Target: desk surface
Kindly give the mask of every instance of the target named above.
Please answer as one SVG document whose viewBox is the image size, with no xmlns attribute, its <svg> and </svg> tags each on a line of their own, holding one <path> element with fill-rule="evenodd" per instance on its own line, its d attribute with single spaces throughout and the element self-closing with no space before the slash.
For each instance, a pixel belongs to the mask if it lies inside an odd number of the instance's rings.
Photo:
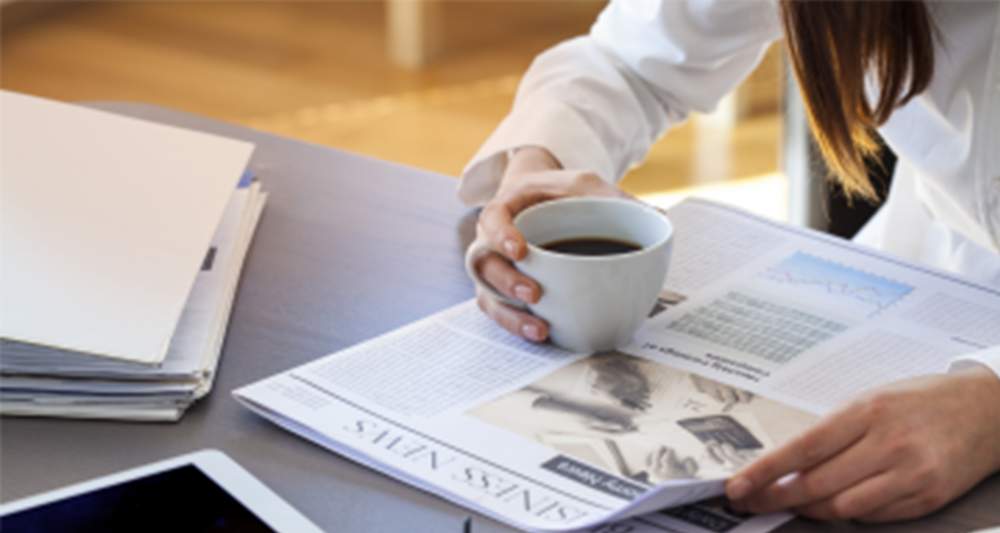
<svg viewBox="0 0 1000 533">
<path fill-rule="evenodd" d="M 0 426 L 0 500 L 6 501 L 100 475 L 202 448 L 218 448 L 229 454 L 324 529 L 339 532 L 398 531 L 459 532 L 469 511 L 346 460 L 274 426 L 239 406 L 229 394 L 233 389 L 367 339 L 471 297 L 473 288 L 464 275 L 461 256 L 471 237 L 474 215 L 456 201 L 454 179 L 160 108 L 136 104 L 105 104 L 98 106 L 116 112 L 248 140 L 258 145 L 251 166 L 271 195 L 245 266 L 213 393 L 195 405 L 178 424 L 135 424 L 83 421 L 5 418 Z M 1000 478 L 995 477 L 949 508 L 921 522 L 878 528 L 882 531 L 952 532 L 1000 523 Z M 848 530 L 862 529 L 845 524 L 821 526 L 796 520 L 783 531 Z M 475 515 L 472 531 L 509 531 L 503 525 Z"/>
</svg>

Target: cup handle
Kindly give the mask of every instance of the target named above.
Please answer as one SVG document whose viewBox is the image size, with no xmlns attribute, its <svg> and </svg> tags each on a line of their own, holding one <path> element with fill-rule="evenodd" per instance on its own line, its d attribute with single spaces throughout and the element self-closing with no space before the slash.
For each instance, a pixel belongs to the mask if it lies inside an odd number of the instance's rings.
<svg viewBox="0 0 1000 533">
<path fill-rule="evenodd" d="M 518 309 L 527 310 L 528 306 L 523 302 L 511 298 L 499 292 L 491 285 L 483 279 L 477 270 L 476 266 L 479 261 L 486 256 L 495 252 L 484 242 L 480 240 L 476 240 L 468 247 L 465 257 L 465 268 L 468 275 L 475 283 L 479 289 L 486 292 L 494 298 L 504 304 Z"/>
</svg>

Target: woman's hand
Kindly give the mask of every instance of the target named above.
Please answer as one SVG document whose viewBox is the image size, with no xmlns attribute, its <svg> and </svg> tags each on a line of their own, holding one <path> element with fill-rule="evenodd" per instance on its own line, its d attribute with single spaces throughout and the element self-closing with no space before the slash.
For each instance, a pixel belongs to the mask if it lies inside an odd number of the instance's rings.
<svg viewBox="0 0 1000 533">
<path fill-rule="evenodd" d="M 760 513 L 788 509 L 816 519 L 855 519 L 877 522 L 916 518 L 937 510 L 1000 468 L 1000 381 L 988 368 L 978 367 L 951 374 L 907 380 L 875 391 L 822 420 L 816 427 L 746 468 L 728 481 L 726 490 L 735 508 Z"/>
<path fill-rule="evenodd" d="M 527 303 L 536 303 L 541 296 L 542 290 L 536 281 L 520 273 L 511 263 L 525 257 L 527 250 L 524 238 L 513 224 L 514 217 L 525 208 L 544 201 L 573 196 L 628 196 L 616 187 L 589 173 L 560 170 L 560 165 L 548 151 L 537 147 L 519 149 L 512 157 L 498 191 L 494 198 L 484 206 L 477 225 L 477 239 L 486 242 L 494 252 L 481 259 L 477 266 L 483 278 L 501 293 L 511 298 Z M 477 300 L 481 310 L 510 332 L 536 342 L 544 341 L 548 336 L 548 326 L 544 321 L 528 313 L 503 304 L 483 291 L 478 291 Z"/>
</svg>

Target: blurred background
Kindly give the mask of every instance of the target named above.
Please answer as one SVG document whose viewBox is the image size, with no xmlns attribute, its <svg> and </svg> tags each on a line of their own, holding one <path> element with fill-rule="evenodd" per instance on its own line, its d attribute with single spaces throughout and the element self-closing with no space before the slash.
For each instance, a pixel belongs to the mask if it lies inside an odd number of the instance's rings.
<svg viewBox="0 0 1000 533">
<path fill-rule="evenodd" d="M 560 41 L 586 32 L 605 2 L 594 0 L 501 1 L 375 0 L 310 2 L 228 1 L 62 1 L 0 0 L 0 84 L 3 88 L 66 101 L 126 100 L 151 103 L 456 176 L 510 107 L 520 76 L 536 54 Z M 753 75 L 712 114 L 695 116 L 660 139 L 645 163 L 628 174 L 622 187 L 664 207 L 692 193 L 736 204 L 776 219 L 788 220 L 788 184 L 779 171 L 784 78 L 780 45 L 774 45 Z"/>
</svg>

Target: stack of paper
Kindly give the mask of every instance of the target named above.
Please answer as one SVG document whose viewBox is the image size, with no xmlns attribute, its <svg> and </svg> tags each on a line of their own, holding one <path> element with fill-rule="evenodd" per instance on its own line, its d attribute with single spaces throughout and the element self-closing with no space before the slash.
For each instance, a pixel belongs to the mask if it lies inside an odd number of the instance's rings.
<svg viewBox="0 0 1000 533">
<path fill-rule="evenodd" d="M 2 260 L 0 323 L 0 413 L 7 415 L 55 416 L 141 420 L 176 420 L 193 401 L 210 391 L 242 265 L 266 198 L 258 183 L 245 173 L 252 144 L 6 92 L 2 96 Z"/>
</svg>

